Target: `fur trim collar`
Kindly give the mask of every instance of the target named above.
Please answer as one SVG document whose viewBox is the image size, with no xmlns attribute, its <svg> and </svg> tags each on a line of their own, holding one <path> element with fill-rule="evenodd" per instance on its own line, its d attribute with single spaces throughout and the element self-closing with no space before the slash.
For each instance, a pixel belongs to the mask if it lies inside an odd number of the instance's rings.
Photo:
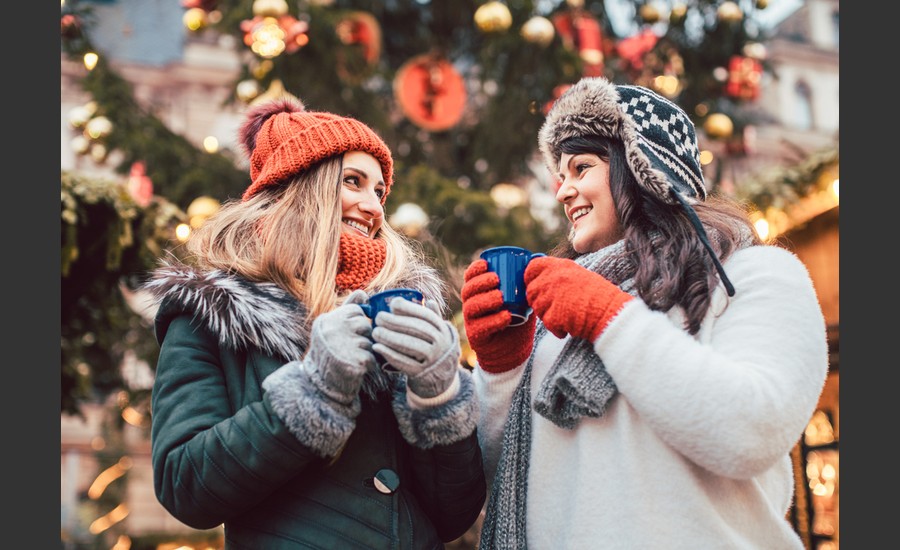
<svg viewBox="0 0 900 550">
<path fill-rule="evenodd" d="M 223 346 L 235 350 L 257 348 L 269 355 L 277 355 L 289 360 L 302 357 L 309 343 L 308 313 L 305 305 L 273 283 L 252 282 L 242 277 L 220 270 L 205 271 L 177 262 L 165 262 L 151 273 L 151 278 L 141 287 L 153 297 L 159 307 L 156 319 L 156 334 L 158 341 L 162 342 L 168 323 L 175 314 L 189 312 L 199 319 L 209 331 L 215 335 Z M 443 313 L 447 308 L 444 283 L 433 268 L 421 265 L 412 268 L 407 276 L 397 282 L 395 286 L 416 288 Z"/>
<path fill-rule="evenodd" d="M 157 339 L 161 342 L 172 316 L 179 313 L 190 312 L 226 347 L 237 350 L 255 347 L 268 354 L 290 359 L 301 357 L 309 343 L 309 330 L 306 324 L 307 312 L 304 305 L 274 283 L 256 283 L 220 270 L 202 271 L 184 264 L 166 263 L 152 272 L 150 280 L 142 286 L 161 304 L 156 319 Z"/>
</svg>

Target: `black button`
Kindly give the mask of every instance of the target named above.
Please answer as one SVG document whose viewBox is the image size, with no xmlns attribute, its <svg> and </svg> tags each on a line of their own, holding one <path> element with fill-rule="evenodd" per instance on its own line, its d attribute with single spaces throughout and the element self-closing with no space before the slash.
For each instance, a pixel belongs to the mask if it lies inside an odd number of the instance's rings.
<svg viewBox="0 0 900 550">
<path fill-rule="evenodd" d="M 398 475 L 393 470 L 385 468 L 378 471 L 375 475 L 373 480 L 375 488 L 380 492 L 384 494 L 391 494 L 395 492 L 399 486 L 400 482 Z"/>
</svg>

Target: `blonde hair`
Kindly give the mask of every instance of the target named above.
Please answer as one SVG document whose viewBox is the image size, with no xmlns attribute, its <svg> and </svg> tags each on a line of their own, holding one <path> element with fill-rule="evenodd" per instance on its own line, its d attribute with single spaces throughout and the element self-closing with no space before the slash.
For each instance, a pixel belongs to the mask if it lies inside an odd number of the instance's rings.
<svg viewBox="0 0 900 550">
<path fill-rule="evenodd" d="M 226 202 L 219 211 L 191 234 L 186 246 L 194 262 L 201 268 L 216 269 L 238 274 L 252 281 L 275 283 L 307 306 L 309 323 L 319 315 L 336 307 L 348 293 L 339 294 L 334 281 L 338 271 L 342 213 L 340 194 L 342 186 L 342 155 L 333 157 L 314 165 L 285 183 L 265 187 L 245 201 L 233 200 Z M 386 245 L 385 266 L 364 290 L 370 293 L 395 286 L 413 267 L 425 264 L 425 258 L 421 248 L 389 226 L 386 220 L 374 238 L 383 240 Z"/>
</svg>

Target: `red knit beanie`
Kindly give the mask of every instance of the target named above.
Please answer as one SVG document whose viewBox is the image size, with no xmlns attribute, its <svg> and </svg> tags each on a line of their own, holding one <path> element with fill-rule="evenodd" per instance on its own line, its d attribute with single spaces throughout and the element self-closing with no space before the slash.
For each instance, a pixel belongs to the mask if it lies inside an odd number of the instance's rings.
<svg viewBox="0 0 900 550">
<path fill-rule="evenodd" d="M 392 185 L 393 163 L 390 151 L 382 139 L 370 128 L 357 120 L 325 112 L 306 111 L 302 102 L 295 98 L 282 98 L 264 103 L 249 110 L 239 131 L 239 138 L 250 159 L 250 175 L 252 182 L 242 195 L 242 200 L 246 200 L 266 186 L 278 183 L 309 168 L 314 164 L 327 158 L 358 150 L 372 154 L 380 163 L 386 188 L 381 200 L 383 205 Z"/>
</svg>

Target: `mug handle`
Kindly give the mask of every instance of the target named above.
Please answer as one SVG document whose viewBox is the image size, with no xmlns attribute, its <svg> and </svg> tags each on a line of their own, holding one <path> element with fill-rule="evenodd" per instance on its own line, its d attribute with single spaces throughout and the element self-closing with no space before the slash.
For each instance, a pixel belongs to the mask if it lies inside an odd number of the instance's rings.
<svg viewBox="0 0 900 550">
<path fill-rule="evenodd" d="M 358 304 L 357 304 L 363 311 L 365 315 L 371 319 L 372 317 L 371 312 L 372 314 L 372 308 L 370 304 L 366 303 L 360 303 Z"/>
<path fill-rule="evenodd" d="M 533 259 L 546 256 L 546 254 L 538 252 L 536 253 L 532 253 L 529 257 L 529 261 L 531 261 Z"/>
</svg>

